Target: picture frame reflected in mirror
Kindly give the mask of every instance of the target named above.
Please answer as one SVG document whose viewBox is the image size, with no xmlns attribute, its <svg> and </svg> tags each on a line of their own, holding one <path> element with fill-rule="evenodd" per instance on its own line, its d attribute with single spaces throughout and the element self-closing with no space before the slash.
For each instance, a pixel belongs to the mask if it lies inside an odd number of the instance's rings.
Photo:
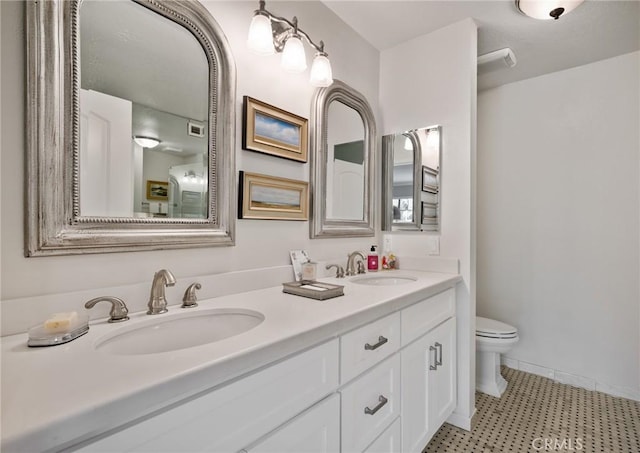
<svg viewBox="0 0 640 453">
<path fill-rule="evenodd" d="M 168 201 L 168 194 L 169 186 L 168 182 L 162 181 L 147 180 L 146 187 L 146 198 L 149 200 Z"/>
</svg>

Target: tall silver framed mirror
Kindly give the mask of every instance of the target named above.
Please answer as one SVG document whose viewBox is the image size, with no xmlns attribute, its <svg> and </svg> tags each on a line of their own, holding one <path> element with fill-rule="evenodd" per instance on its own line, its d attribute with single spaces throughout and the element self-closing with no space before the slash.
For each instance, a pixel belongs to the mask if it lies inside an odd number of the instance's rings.
<svg viewBox="0 0 640 453">
<path fill-rule="evenodd" d="M 311 209 L 310 238 L 374 236 L 374 206 L 372 199 L 376 137 L 375 119 L 371 107 L 363 95 L 348 85 L 335 79 L 333 84 L 328 87 L 317 89 L 312 100 L 311 129 Z"/>
<path fill-rule="evenodd" d="M 383 200 L 382 227 L 383 231 L 440 231 L 441 155 L 441 126 L 431 126 L 383 136 L 382 141 L 383 169 L 383 185 L 382 194 Z"/>
<path fill-rule="evenodd" d="M 26 256 L 58 255 L 228 245 L 234 244 L 235 212 L 235 65 L 225 35 L 207 9 L 196 1 L 158 0 L 52 0 L 27 2 L 27 155 L 27 213 Z"/>
</svg>

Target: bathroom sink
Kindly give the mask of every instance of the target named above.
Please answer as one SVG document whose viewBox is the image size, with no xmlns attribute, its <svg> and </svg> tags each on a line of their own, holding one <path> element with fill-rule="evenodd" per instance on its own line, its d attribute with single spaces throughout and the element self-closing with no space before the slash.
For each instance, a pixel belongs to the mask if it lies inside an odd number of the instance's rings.
<svg viewBox="0 0 640 453">
<path fill-rule="evenodd" d="M 357 277 L 351 280 L 353 283 L 365 285 L 376 286 L 390 286 L 401 285 L 417 281 L 417 279 L 413 277 L 405 276 L 401 276 L 385 275 L 381 276 L 377 275 L 374 276 Z"/>
<path fill-rule="evenodd" d="M 264 321 L 264 315 L 256 311 L 237 309 L 214 309 L 174 315 L 154 315 L 152 319 L 146 320 L 141 323 L 123 327 L 98 339 L 95 346 L 97 350 L 118 355 L 137 355 L 159 353 L 180 350 L 215 342 L 244 333 L 254 328 Z"/>
</svg>

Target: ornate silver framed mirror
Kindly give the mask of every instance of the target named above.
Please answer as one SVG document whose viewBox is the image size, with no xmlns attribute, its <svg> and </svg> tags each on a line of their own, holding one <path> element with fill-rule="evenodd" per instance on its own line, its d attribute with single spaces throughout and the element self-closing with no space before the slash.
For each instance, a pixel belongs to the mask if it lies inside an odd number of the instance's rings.
<svg viewBox="0 0 640 453">
<path fill-rule="evenodd" d="M 311 182 L 312 218 L 310 224 L 310 238 L 343 237 L 359 237 L 374 236 L 374 206 L 372 199 L 376 142 L 376 128 L 374 115 L 369 104 L 364 96 L 348 85 L 336 79 L 329 87 L 317 89 L 312 100 L 311 127 Z"/>
<path fill-rule="evenodd" d="M 37 256 L 233 245 L 235 225 L 235 65 L 225 35 L 206 8 L 196 1 L 158 0 L 124 0 L 108 2 L 93 0 L 53 0 L 27 2 L 27 195 L 26 256 Z"/>
</svg>

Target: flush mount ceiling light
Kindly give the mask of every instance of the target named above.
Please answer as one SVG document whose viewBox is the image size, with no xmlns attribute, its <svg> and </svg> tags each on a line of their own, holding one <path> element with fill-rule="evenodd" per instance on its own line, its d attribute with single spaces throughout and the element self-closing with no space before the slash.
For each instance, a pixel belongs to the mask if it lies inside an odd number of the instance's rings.
<svg viewBox="0 0 640 453">
<path fill-rule="evenodd" d="M 585 0 L 515 0 L 517 8 L 524 14 L 532 18 L 544 20 L 557 19 L 573 10 Z"/>
<path fill-rule="evenodd" d="M 307 67 L 306 58 L 303 41 L 307 42 L 316 52 L 310 74 L 310 83 L 317 87 L 327 87 L 333 83 L 332 71 L 330 62 L 327 54 L 324 50 L 324 44 L 321 40 L 319 45 L 315 44 L 305 32 L 298 28 L 297 18 L 293 17 L 292 21 L 274 15 L 265 9 L 265 0 L 260 0 L 259 9 L 255 11 L 249 29 L 247 44 L 250 50 L 260 55 L 270 55 L 276 52 L 282 52 L 281 65 L 286 72 L 299 73 L 305 71 Z"/>
<path fill-rule="evenodd" d="M 159 145 L 161 141 L 155 138 L 150 137 L 138 136 L 133 136 L 135 143 L 144 148 L 148 148 L 150 149 L 154 148 Z"/>
</svg>

